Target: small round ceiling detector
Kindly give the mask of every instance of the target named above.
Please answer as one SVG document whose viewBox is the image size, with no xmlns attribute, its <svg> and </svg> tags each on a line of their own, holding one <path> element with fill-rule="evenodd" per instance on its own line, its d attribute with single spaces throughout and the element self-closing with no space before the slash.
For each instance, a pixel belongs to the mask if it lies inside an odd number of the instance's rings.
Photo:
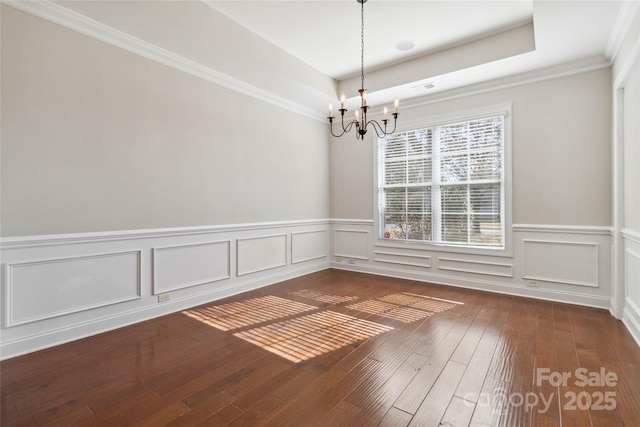
<svg viewBox="0 0 640 427">
<path fill-rule="evenodd" d="M 401 40 L 403 41 L 399 41 L 396 45 L 396 48 L 401 51 L 407 51 L 412 49 L 416 46 L 413 40 Z"/>
</svg>

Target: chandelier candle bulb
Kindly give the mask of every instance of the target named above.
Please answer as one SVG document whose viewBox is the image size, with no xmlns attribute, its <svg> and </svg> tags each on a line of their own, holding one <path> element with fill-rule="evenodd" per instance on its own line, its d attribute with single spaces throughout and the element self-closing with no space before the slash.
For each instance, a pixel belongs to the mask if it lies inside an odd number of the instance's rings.
<svg viewBox="0 0 640 427">
<path fill-rule="evenodd" d="M 394 113 L 398 114 L 398 109 L 399 101 L 398 99 L 395 100 L 394 109 Z"/>
<path fill-rule="evenodd" d="M 344 93 L 341 97 L 341 109 L 344 109 L 345 108 L 344 103 L 345 105 L 345 97 Z"/>
<path fill-rule="evenodd" d="M 333 114 L 333 109 L 332 104 L 329 104 L 329 117 L 334 117 Z"/>
<path fill-rule="evenodd" d="M 387 107 L 384 107 L 384 120 L 387 120 Z"/>
</svg>

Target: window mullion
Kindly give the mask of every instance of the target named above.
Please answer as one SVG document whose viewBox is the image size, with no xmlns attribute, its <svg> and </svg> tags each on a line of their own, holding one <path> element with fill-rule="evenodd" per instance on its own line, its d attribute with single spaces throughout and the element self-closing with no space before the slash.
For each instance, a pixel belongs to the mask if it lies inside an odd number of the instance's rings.
<svg viewBox="0 0 640 427">
<path fill-rule="evenodd" d="M 469 125 L 467 122 L 467 133 L 466 137 L 467 141 L 466 148 L 466 177 L 467 181 L 466 190 L 466 217 L 467 227 L 466 231 L 467 237 L 467 243 L 471 243 L 472 223 L 471 219 L 472 213 L 472 209 L 470 193 L 471 184 L 471 133 L 469 129 Z"/>
<path fill-rule="evenodd" d="M 410 235 L 409 230 L 409 196 L 408 185 L 410 180 L 409 157 L 409 134 L 405 132 L 405 139 L 404 143 L 405 147 L 405 175 L 404 202 L 404 218 L 405 238 L 408 239 Z"/>
<path fill-rule="evenodd" d="M 440 154 L 440 127 L 438 126 L 433 128 L 432 135 L 432 187 L 431 217 L 432 225 L 432 240 L 437 243 L 441 242 L 441 191 L 440 186 L 441 182 L 440 171 L 440 163 L 441 159 Z"/>
</svg>

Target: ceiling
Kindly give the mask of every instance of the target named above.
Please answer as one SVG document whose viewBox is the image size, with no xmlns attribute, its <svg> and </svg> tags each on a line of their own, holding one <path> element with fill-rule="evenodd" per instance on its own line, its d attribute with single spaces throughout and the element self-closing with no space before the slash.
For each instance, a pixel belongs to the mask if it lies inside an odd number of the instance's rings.
<svg viewBox="0 0 640 427">
<path fill-rule="evenodd" d="M 365 79 L 375 78 L 374 89 L 381 103 L 395 97 L 404 99 L 472 84 L 575 62 L 595 61 L 601 63 L 610 59 L 611 40 L 624 9 L 621 1 L 537 0 L 470 1 L 370 0 L 364 4 L 365 32 Z M 340 88 L 353 100 L 360 85 L 360 18 L 361 6 L 356 0 L 236 1 L 205 0 L 207 4 L 246 28 L 327 75 L 343 83 Z M 505 51 L 498 55 L 471 59 L 470 49 L 463 49 L 481 41 L 485 52 Z M 531 34 L 521 47 L 507 46 L 505 40 L 512 44 L 527 36 L 511 36 L 510 31 L 527 25 Z M 398 64 L 414 69 L 409 75 L 398 76 Z M 503 46 L 494 48 L 487 36 L 503 34 L 502 40 L 493 40 Z M 414 46 L 411 50 L 399 50 L 396 45 L 410 40 Z M 450 65 L 441 69 L 433 65 L 433 61 Z M 369 97 L 373 90 L 369 84 Z M 434 87 L 426 90 L 425 85 Z"/>
<path fill-rule="evenodd" d="M 365 24 L 365 67 L 369 70 L 426 54 L 465 41 L 532 20 L 533 9 L 531 0 L 504 1 L 430 1 L 370 0 L 364 4 Z M 208 4 L 240 24 L 334 79 L 340 80 L 360 73 L 361 5 L 356 0 L 240 1 L 208 0 Z M 404 41 L 412 41 L 416 46 L 406 52 L 396 48 L 397 44 Z"/>
</svg>

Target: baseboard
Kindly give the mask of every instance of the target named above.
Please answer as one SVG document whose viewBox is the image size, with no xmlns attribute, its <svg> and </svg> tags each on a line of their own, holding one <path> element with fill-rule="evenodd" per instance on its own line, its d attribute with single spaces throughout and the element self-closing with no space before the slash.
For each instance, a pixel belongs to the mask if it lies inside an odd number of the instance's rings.
<svg viewBox="0 0 640 427">
<path fill-rule="evenodd" d="M 640 347 L 640 308 L 627 298 L 623 312 L 622 321 L 638 345 Z"/>
<path fill-rule="evenodd" d="M 458 277 L 438 274 L 420 273 L 398 269 L 383 268 L 375 265 L 347 265 L 333 262 L 331 268 L 372 274 L 396 278 L 414 280 L 422 282 L 502 294 L 506 295 L 579 305 L 609 310 L 610 298 L 570 292 L 544 289 L 534 289 L 522 286 L 509 285 L 489 280 L 473 279 L 466 279 Z"/>
</svg>

